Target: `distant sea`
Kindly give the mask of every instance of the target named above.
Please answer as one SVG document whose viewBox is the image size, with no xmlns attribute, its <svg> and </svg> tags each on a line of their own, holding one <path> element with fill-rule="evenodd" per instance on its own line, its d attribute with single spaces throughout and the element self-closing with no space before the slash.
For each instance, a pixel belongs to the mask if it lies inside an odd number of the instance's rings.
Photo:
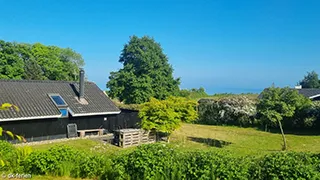
<svg viewBox="0 0 320 180">
<path fill-rule="evenodd" d="M 215 94 L 226 93 L 238 94 L 247 93 L 260 94 L 263 90 L 263 88 L 254 88 L 256 89 L 250 88 L 205 88 L 206 92 L 211 95 Z"/>
</svg>

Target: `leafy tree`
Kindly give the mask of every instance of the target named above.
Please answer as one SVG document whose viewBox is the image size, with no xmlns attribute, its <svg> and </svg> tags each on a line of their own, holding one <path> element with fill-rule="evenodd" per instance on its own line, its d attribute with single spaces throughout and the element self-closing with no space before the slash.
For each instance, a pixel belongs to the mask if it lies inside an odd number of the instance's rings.
<svg viewBox="0 0 320 180">
<path fill-rule="evenodd" d="M 307 72 L 309 73 L 305 76 L 303 77 L 305 78 L 298 83 L 303 87 L 301 88 L 320 88 L 320 84 L 318 76 L 318 74 L 314 71 L 310 72 Z"/>
<path fill-rule="evenodd" d="M 23 75 L 24 71 L 24 64 L 22 59 L 18 57 L 20 56 L 19 55 L 15 47 L 16 44 L 14 43 L 10 43 L 0 40 L 0 79 L 21 79 Z"/>
<path fill-rule="evenodd" d="M 125 44 L 120 57 L 119 62 L 123 64 L 123 68 L 116 72 L 111 72 L 107 84 L 107 88 L 110 88 L 109 96 L 113 98 L 118 98 L 119 100 L 129 104 L 134 104 L 147 102 L 152 97 L 162 100 L 172 95 L 178 95 L 179 89 L 180 79 L 173 79 L 173 69 L 168 62 L 168 58 L 162 51 L 160 44 L 155 42 L 152 38 L 146 36 L 139 38 L 136 36 L 132 36 L 128 44 Z"/>
<path fill-rule="evenodd" d="M 54 46 L 46 46 L 40 43 L 31 44 L 19 43 L 15 43 L 7 42 L 0 40 L 0 79 L 27 79 L 40 80 L 44 79 L 55 80 L 78 80 L 79 68 L 84 65 L 84 61 L 81 55 L 69 48 L 61 48 Z"/>
<path fill-rule="evenodd" d="M 277 88 L 273 86 L 262 92 L 262 97 L 259 102 L 257 106 L 257 110 L 260 116 L 260 118 L 266 125 L 271 123 L 278 123 L 282 135 L 283 141 L 283 150 L 287 150 L 287 145 L 286 140 L 282 126 L 282 121 L 285 117 L 289 118 L 294 116 L 296 111 L 297 111 L 311 103 L 311 101 L 298 93 L 298 92 L 289 88 Z"/>
<path fill-rule="evenodd" d="M 200 89 L 192 88 L 191 90 L 185 89 L 180 90 L 179 95 L 179 96 L 188 98 L 193 99 L 201 98 L 210 96 L 206 93 L 204 88 L 202 87 L 198 88 Z"/>
<path fill-rule="evenodd" d="M 197 104 L 195 101 L 188 100 L 184 98 L 174 97 L 170 97 L 165 100 L 158 100 L 152 97 L 149 102 L 142 104 L 139 112 L 139 116 L 141 119 L 141 127 L 146 130 L 154 130 L 158 132 L 166 133 L 169 135 L 168 140 L 169 142 L 169 137 L 171 133 L 181 125 L 181 122 L 191 122 L 196 120 L 198 116 L 195 108 Z"/>
</svg>

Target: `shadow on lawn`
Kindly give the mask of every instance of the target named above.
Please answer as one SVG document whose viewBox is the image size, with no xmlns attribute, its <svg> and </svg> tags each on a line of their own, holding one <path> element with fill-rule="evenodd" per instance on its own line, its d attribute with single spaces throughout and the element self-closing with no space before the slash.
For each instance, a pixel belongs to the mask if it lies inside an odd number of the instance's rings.
<svg viewBox="0 0 320 180">
<path fill-rule="evenodd" d="M 188 140 L 196 142 L 205 144 L 205 145 L 214 147 L 223 148 L 223 147 L 231 144 L 231 142 L 229 142 L 221 140 L 214 139 L 210 138 L 206 138 L 192 137 L 188 137 Z"/>
</svg>

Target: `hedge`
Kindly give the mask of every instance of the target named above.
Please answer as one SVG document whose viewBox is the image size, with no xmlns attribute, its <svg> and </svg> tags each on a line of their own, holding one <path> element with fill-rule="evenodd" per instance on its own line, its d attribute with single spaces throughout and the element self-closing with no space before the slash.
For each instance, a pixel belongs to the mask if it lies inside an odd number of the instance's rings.
<svg viewBox="0 0 320 180">
<path fill-rule="evenodd" d="M 299 152 L 277 152 L 266 155 L 262 157 L 236 157 L 231 154 L 222 151 L 216 152 L 211 151 L 207 152 L 201 151 L 196 151 L 182 152 L 173 148 L 169 144 L 155 143 L 140 146 L 133 151 L 112 157 L 89 154 L 80 150 L 65 146 L 55 146 L 47 150 L 41 151 L 34 151 L 30 153 L 25 153 L 25 157 L 20 159 L 19 164 L 17 161 L 6 164 L 0 171 L 27 173 L 34 175 L 41 175 L 64 176 L 87 178 L 112 179 L 129 179 L 133 180 L 138 179 L 154 180 L 163 179 L 176 180 L 184 179 L 188 180 L 199 179 L 236 179 L 240 180 L 245 179 L 320 179 L 320 154 L 305 153 Z M 6 160 L 13 157 L 18 157 L 17 152 L 22 150 L 15 149 L 11 144 L 2 142 L 1 146 L 2 158 Z"/>
</svg>

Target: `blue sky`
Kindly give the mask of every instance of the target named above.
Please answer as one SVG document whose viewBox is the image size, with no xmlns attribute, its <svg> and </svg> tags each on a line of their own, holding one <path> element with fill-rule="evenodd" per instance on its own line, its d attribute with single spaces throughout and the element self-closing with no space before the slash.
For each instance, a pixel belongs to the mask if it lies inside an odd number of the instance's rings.
<svg viewBox="0 0 320 180">
<path fill-rule="evenodd" d="M 316 0 L 270 0 L 266 1 L 248 0 L 244 1 L 232 0 L 136 0 L 97 0 L 93 1 L 75 0 L 34 0 L 30 1 L 20 0 L 0 0 L 1 13 L 0 20 L 0 40 L 33 43 L 38 42 L 48 45 L 54 45 L 62 47 L 69 47 L 82 54 L 86 64 L 85 69 L 89 80 L 96 82 L 100 88 L 104 89 L 110 72 L 117 70 L 123 66 L 118 62 L 119 56 L 124 44 L 128 42 L 129 36 L 134 35 L 140 36 L 147 35 L 152 36 L 162 47 L 174 69 L 174 76 L 182 78 L 181 88 L 196 88 L 203 86 L 210 94 L 225 92 L 239 93 L 244 92 L 258 92 L 273 83 L 277 86 L 294 86 L 309 71 L 314 70 L 320 74 L 320 48 L 319 44 L 320 40 L 320 1 Z"/>
</svg>

